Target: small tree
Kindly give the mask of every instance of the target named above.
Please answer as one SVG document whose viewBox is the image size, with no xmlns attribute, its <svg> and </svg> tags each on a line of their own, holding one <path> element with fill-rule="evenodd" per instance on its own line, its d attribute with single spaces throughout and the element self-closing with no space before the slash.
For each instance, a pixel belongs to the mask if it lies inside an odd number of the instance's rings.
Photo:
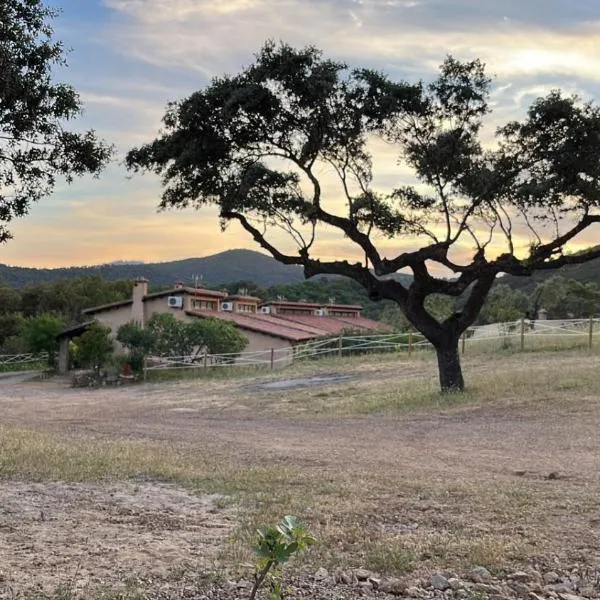
<svg viewBox="0 0 600 600">
<path fill-rule="evenodd" d="M 162 208 L 218 205 L 223 225 L 236 221 L 254 241 L 282 263 L 303 266 L 306 277 L 322 274 L 344 275 L 362 284 L 372 299 L 395 300 L 412 325 L 436 347 L 442 391 L 463 390 L 464 384 L 458 350 L 459 337 L 476 319 L 498 273 L 528 276 L 535 272 L 583 262 L 600 256 L 600 247 L 569 255 L 569 243 L 600 220 L 600 108 L 556 91 L 535 101 L 521 122 L 511 122 L 497 130 L 495 147 L 482 143 L 481 132 L 490 107 L 491 82 L 481 61 L 460 62 L 450 57 L 442 64 L 438 77 L 429 84 L 392 81 L 382 73 L 364 69 L 349 70 L 345 64 L 323 58 L 319 50 L 266 43 L 253 64 L 238 74 L 214 79 L 207 88 L 168 106 L 161 135 L 152 142 L 128 153 L 128 167 L 160 174 L 165 187 L 161 204 Z M 412 174 L 385 191 L 375 182 L 371 142 L 377 138 L 396 148 L 400 161 Z M 316 254 L 321 235 L 333 231 L 354 245 L 356 259 L 320 260 Z M 450 315 L 438 319 L 427 310 L 426 298 L 438 294 L 457 300 Z M 412 272 L 412 283 L 404 283 L 392 275 L 405 268 Z M 289 242 L 283 245 L 271 235 L 276 228 L 287 233 Z M 394 240 L 395 252 L 378 247 L 379 240 Z"/>
<path fill-rule="evenodd" d="M 56 364 L 56 355 L 58 350 L 59 344 L 57 336 L 65 326 L 64 321 L 59 317 L 49 314 L 42 314 L 37 316 L 26 319 L 23 322 L 21 333 L 28 352 L 37 353 L 47 352 L 48 356 L 48 365 L 53 368 Z"/>
<path fill-rule="evenodd" d="M 213 354 L 226 353 L 236 354 L 242 351 L 247 344 L 247 339 L 230 323 L 216 319 L 205 319 L 197 318 L 189 322 L 180 321 L 169 313 L 154 315 L 149 321 L 147 326 L 154 338 L 153 352 L 162 356 L 190 356 L 201 349 Z"/>
<path fill-rule="evenodd" d="M 129 351 L 129 361 L 132 368 L 135 372 L 140 372 L 143 367 L 144 358 L 153 352 L 156 345 L 156 336 L 153 330 L 143 328 L 137 323 L 132 321 L 123 325 L 118 329 L 116 339 Z"/>
<path fill-rule="evenodd" d="M 4 224 L 27 213 L 32 203 L 51 193 L 59 176 L 70 182 L 73 178 L 87 173 L 98 174 L 109 159 L 112 149 L 99 141 L 93 131 L 83 132 L 69 131 L 64 125 L 80 114 L 82 109 L 79 96 L 71 86 L 53 81 L 54 72 L 65 66 L 65 53 L 62 43 L 53 40 L 53 31 L 50 23 L 57 15 L 57 11 L 44 5 L 41 0 L 1 0 L 0 5 L 0 70 L 1 74 L 0 95 L 0 243 L 10 238 L 10 233 Z"/>
<path fill-rule="evenodd" d="M 184 356 L 189 355 L 193 351 L 194 345 L 189 339 L 189 335 L 185 328 L 185 323 L 175 318 L 174 314 L 168 313 L 156 314 L 148 321 L 147 327 L 154 337 L 154 343 L 153 352 L 160 356 Z"/>
<path fill-rule="evenodd" d="M 206 350 L 209 354 L 238 354 L 244 350 L 248 343 L 247 338 L 241 334 L 239 330 L 232 324 L 222 320 L 209 318 L 207 319 L 197 319 L 185 325 L 191 343 Z"/>
<path fill-rule="evenodd" d="M 102 368 L 114 350 L 113 343 L 110 337 L 111 329 L 103 326 L 98 323 L 92 323 L 84 333 L 75 340 L 78 351 L 78 359 L 82 365 L 93 369 L 97 372 Z"/>
</svg>

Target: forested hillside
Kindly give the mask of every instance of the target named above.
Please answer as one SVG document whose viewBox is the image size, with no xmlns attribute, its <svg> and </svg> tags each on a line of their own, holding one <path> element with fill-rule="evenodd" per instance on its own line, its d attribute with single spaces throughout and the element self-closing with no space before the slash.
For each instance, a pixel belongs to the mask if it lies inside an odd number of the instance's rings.
<svg viewBox="0 0 600 600">
<path fill-rule="evenodd" d="M 197 276 L 202 279 L 206 285 L 215 285 L 225 281 L 234 281 L 242 279 L 250 279 L 259 285 L 264 286 L 298 282 L 303 280 L 303 274 L 300 267 L 283 265 L 266 255 L 250 250 L 236 249 L 201 258 L 192 258 L 168 262 L 141 264 L 137 263 L 109 264 L 85 267 L 76 267 L 49 269 L 37 269 L 21 267 L 14 267 L 0 264 L 0 281 L 17 288 L 30 284 L 43 283 L 89 276 L 98 276 L 109 281 L 124 279 L 132 279 L 139 275 L 149 279 L 153 285 L 169 286 L 179 279 L 190 286 Z"/>
</svg>

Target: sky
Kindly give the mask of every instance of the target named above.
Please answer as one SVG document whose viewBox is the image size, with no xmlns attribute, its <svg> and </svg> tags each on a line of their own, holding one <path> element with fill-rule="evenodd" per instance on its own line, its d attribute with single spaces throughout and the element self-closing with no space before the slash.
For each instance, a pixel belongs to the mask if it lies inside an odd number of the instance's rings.
<svg viewBox="0 0 600 600">
<path fill-rule="evenodd" d="M 462 59 L 482 58 L 495 78 L 492 100 L 494 124 L 522 117 L 531 101 L 557 87 L 600 102 L 600 2 L 593 0 L 45 0 L 63 12 L 54 23 L 55 34 L 70 50 L 67 69 L 57 74 L 78 89 L 86 109 L 76 127 L 95 129 L 100 137 L 116 145 L 116 158 L 99 179 L 83 178 L 68 186 L 60 181 L 52 195 L 33 207 L 29 215 L 12 223 L 13 240 L 0 247 L 0 264 L 45 267 L 98 264 L 118 260 L 162 261 L 211 254 L 231 248 L 258 248 L 238 226 L 221 233 L 215 209 L 156 212 L 162 188 L 154 176 L 129 176 L 122 162 L 127 149 L 150 141 L 157 135 L 167 102 L 180 99 L 207 85 L 214 76 L 234 73 L 249 64 L 266 39 L 282 40 L 296 46 L 315 44 L 329 56 L 356 66 L 377 67 L 396 79 L 431 80 L 447 53 Z M 380 180 L 402 184 L 402 172 L 389 148 L 380 146 L 374 157 Z M 325 258 L 351 253 L 347 241 L 328 232 L 319 249 Z M 595 243 L 592 235 L 579 241 L 583 245 Z M 401 247 L 387 241 L 390 255 Z"/>
</svg>

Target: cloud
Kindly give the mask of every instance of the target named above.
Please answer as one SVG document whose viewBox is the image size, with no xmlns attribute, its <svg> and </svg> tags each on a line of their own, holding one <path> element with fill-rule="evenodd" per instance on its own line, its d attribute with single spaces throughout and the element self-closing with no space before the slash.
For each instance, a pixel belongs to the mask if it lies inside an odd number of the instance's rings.
<svg viewBox="0 0 600 600">
<path fill-rule="evenodd" d="M 570 1 L 562 0 L 271 0 L 106 0 L 90 15 L 86 3 L 70 2 L 58 30 L 66 46 L 75 46 L 65 80 L 74 82 L 85 104 L 85 114 L 78 126 L 96 128 L 101 136 L 118 145 L 120 160 L 127 149 L 148 142 L 156 135 L 167 101 L 181 98 L 206 85 L 212 76 L 236 72 L 249 63 L 267 38 L 281 39 L 297 46 L 315 44 L 329 55 L 355 66 L 377 67 L 398 79 L 431 79 L 447 52 L 466 59 L 480 57 L 498 77 L 491 102 L 495 110 L 486 129 L 487 141 L 498 124 L 521 117 L 532 100 L 556 87 L 587 98 L 600 95 L 600 21 L 595 0 Z M 162 188 L 155 177 L 127 179 L 124 169 L 117 161 L 98 181 L 86 178 L 68 187 L 61 184 L 53 196 L 34 208 L 30 216 L 13 224 L 16 239 L 2 249 L 1 262 L 62 265 L 128 258 L 148 260 L 207 254 L 252 241 L 234 225 L 222 235 L 214 209 L 155 214 Z M 373 145 L 377 187 L 383 191 L 414 180 L 410 171 L 398 164 L 396 150 L 379 142 Z M 324 257 L 360 257 L 351 243 L 325 230 L 319 248 Z M 377 240 L 388 257 L 411 247 L 410 240 Z M 339 192 L 330 180 L 325 187 L 334 204 L 340 205 Z"/>
</svg>

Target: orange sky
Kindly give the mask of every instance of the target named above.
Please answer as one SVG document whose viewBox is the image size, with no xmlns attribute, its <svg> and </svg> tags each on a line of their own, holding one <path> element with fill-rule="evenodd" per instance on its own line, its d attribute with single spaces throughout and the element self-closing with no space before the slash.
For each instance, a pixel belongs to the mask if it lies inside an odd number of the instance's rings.
<svg viewBox="0 0 600 600">
<path fill-rule="evenodd" d="M 141 0 L 62 0 L 63 16 L 56 22 L 56 33 L 73 51 L 69 59 L 70 69 L 63 74 L 79 90 L 86 108 L 81 127 L 92 127 L 119 149 L 117 159 L 98 181 L 87 177 L 69 187 L 59 183 L 54 194 L 33 208 L 29 216 L 11 224 L 14 239 L 0 247 L 0 263 L 42 267 L 95 264 L 117 260 L 156 261 L 206 255 L 232 248 L 258 248 L 235 224 L 222 234 L 214 210 L 156 213 L 161 187 L 154 177 L 128 177 L 121 161 L 126 150 L 149 140 L 158 132 L 166 101 L 180 98 L 207 84 L 211 76 L 225 72 L 232 73 L 249 63 L 266 38 L 280 38 L 296 45 L 317 44 L 328 54 L 354 65 L 380 68 L 397 79 L 430 78 L 448 52 L 460 58 L 482 57 L 496 76 L 493 124 L 522 116 L 530 101 L 556 87 L 580 93 L 584 98 L 600 97 L 600 11 L 595 0 L 574 3 L 561 0 L 532 0 L 528 2 L 484 0 L 449 0 L 443 3 L 426 0 L 320 0 L 314 3 L 303 0 Z M 399 168 L 390 149 L 379 145 L 374 152 L 378 182 L 387 188 L 405 183 L 406 172 Z M 342 237 L 327 234 L 320 245 L 321 257 L 358 256 Z M 384 254 L 391 255 L 409 247 L 406 242 L 385 240 Z M 577 242 L 581 247 L 597 243 L 596 230 Z"/>
</svg>

